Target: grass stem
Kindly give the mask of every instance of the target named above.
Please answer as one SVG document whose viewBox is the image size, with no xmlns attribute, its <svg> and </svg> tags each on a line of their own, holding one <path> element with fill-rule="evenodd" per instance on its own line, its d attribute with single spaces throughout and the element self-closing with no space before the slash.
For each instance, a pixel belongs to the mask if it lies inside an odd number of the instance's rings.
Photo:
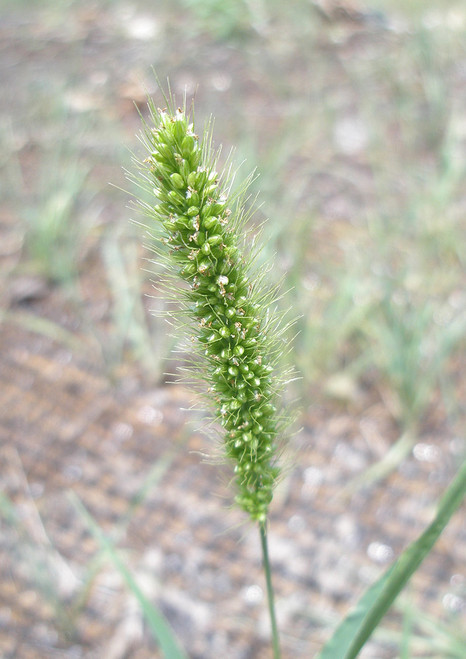
<svg viewBox="0 0 466 659">
<path fill-rule="evenodd" d="M 272 634 L 273 652 L 274 659 L 280 659 L 281 655 L 278 629 L 276 619 L 274 597 L 268 551 L 267 530 L 266 522 L 259 523 L 264 571 L 266 579 L 268 603 L 271 625 Z"/>
</svg>

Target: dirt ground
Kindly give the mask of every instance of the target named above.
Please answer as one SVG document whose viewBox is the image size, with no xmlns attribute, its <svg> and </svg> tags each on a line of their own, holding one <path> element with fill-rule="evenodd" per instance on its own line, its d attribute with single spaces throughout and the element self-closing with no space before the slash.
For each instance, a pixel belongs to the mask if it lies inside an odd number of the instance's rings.
<svg viewBox="0 0 466 659">
<path fill-rule="evenodd" d="M 239 511 L 230 508 L 229 468 L 209 463 L 203 456 L 213 451 L 211 441 L 202 430 L 202 414 L 188 410 L 193 397 L 180 386 L 168 384 L 162 375 L 152 380 L 136 360 L 124 359 L 110 367 L 95 336 L 110 337 L 110 297 L 97 246 L 105 230 L 126 221 L 128 211 L 123 193 L 108 190 L 107 181 L 122 185 L 120 150 L 114 147 L 115 135 L 127 145 L 138 130 L 139 118 L 131 101 L 144 102 L 140 73 L 147 82 L 150 63 L 170 75 L 176 89 L 199 83 L 199 113 L 220 114 L 220 131 L 232 117 L 236 93 L 253 113 L 265 107 L 257 124 L 258 143 L 279 125 L 285 101 L 268 80 L 263 86 L 236 51 L 221 41 L 194 34 L 176 46 L 178 36 L 186 33 L 189 17 L 161 2 L 157 10 L 116 3 L 70 3 L 67 23 L 51 9 L 37 13 L 24 4 L 4 8 L 0 28 L 3 125 L 12 127 L 10 153 L 21 170 L 21 192 L 33 204 L 39 170 L 54 141 L 55 95 L 65 93 L 68 112 L 79 114 L 88 107 L 98 116 L 82 138 L 81 151 L 92 165 L 86 211 L 94 219 L 79 260 L 80 299 L 30 267 L 24 252 L 24 222 L 12 168 L 6 176 L 0 212 L 0 253 L 2 272 L 0 343 L 0 654 L 1 658 L 140 659 L 160 656 L 139 608 L 118 573 L 99 548 L 76 504 L 76 496 L 118 548 L 144 594 L 163 612 L 190 658 L 260 659 L 270 657 L 268 620 L 257 530 L 248 525 Z M 352 494 L 343 495 L 345 485 L 386 452 L 400 432 L 379 390 L 368 381 L 348 402 L 325 398 L 316 385 L 308 390 L 299 421 L 303 429 L 290 440 L 290 468 L 277 491 L 270 517 L 270 546 L 284 659 L 313 657 L 338 621 L 363 591 L 432 519 L 437 499 L 455 473 L 464 447 L 464 428 L 448 419 L 440 402 L 435 401 L 421 427 L 414 450 L 386 480 Z M 404 605 L 420 620 L 429 616 L 440 624 L 464 622 L 466 533 L 463 514 L 457 513 L 404 594 L 401 602 L 360 656 L 370 659 L 394 659 L 397 655 Z M 379 38 L 380 23 L 360 24 L 357 15 L 345 15 L 334 48 L 367 48 Z M 281 74 L 293 85 L 304 73 L 284 51 Z M 358 201 L 349 194 L 335 223 L 344 223 Z M 87 318 L 91 317 L 98 332 L 90 336 Z M 413 646 L 412 657 L 426 657 L 422 649 Z M 219 93 L 232 78 L 239 83 Z M 193 53 L 205 66 L 192 65 Z M 322 190 L 321 209 L 329 201 Z M 427 656 L 444 657 L 441 649 Z"/>
<path fill-rule="evenodd" d="M 269 657 L 258 539 L 236 510 L 228 510 L 229 494 L 218 476 L 218 467 L 204 463 L 199 455 L 208 448 L 208 441 L 187 422 L 188 399 L 183 389 L 173 386 L 144 389 L 112 388 L 91 366 L 55 344 L 5 325 L 2 332 L 2 488 L 15 507 L 15 522 L 3 522 L 1 573 L 2 602 L 0 639 L 3 657 L 157 657 L 140 612 L 113 568 L 96 558 L 97 547 L 68 494 L 74 492 L 106 532 L 115 537 L 143 590 L 166 615 L 190 656 Z M 372 405 L 361 418 L 322 409 L 308 412 L 305 427 L 293 444 L 299 459 L 277 493 L 270 521 L 270 549 L 274 566 L 278 612 L 286 657 L 312 656 L 324 639 L 332 622 L 431 519 L 434 502 L 455 470 L 455 441 L 440 430 L 422 436 L 418 449 L 423 458 L 410 457 L 386 483 L 343 500 L 336 492 L 370 461 L 369 441 L 382 444 L 391 426 L 381 405 Z M 464 526 L 458 514 L 410 585 L 407 599 L 425 613 L 439 619 L 461 583 L 465 544 Z M 396 657 L 386 640 L 362 656 Z M 135 501 L 143 485 L 156 479 L 140 505 Z"/>
</svg>

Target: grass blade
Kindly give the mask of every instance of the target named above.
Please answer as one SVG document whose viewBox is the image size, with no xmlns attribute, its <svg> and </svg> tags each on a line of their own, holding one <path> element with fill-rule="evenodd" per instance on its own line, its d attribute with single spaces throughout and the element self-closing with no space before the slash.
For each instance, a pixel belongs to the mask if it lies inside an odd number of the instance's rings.
<svg viewBox="0 0 466 659">
<path fill-rule="evenodd" d="M 440 501 L 437 514 L 433 521 L 417 540 L 412 543 L 382 577 L 366 591 L 353 611 L 344 619 L 319 655 L 319 659 L 334 659 L 338 657 L 345 659 L 354 659 L 371 635 L 398 595 L 430 551 L 453 514 L 460 505 L 466 492 L 466 459 L 453 481 L 447 489 Z"/>
<path fill-rule="evenodd" d="M 88 526 L 93 536 L 100 546 L 107 554 L 113 564 L 140 605 L 146 620 L 155 640 L 158 642 L 164 656 L 168 659 L 187 659 L 187 656 L 180 647 L 168 623 L 164 617 L 149 601 L 142 592 L 131 573 L 120 557 L 112 542 L 106 536 L 78 498 L 74 493 L 70 493 L 71 500 L 77 510 Z"/>
</svg>

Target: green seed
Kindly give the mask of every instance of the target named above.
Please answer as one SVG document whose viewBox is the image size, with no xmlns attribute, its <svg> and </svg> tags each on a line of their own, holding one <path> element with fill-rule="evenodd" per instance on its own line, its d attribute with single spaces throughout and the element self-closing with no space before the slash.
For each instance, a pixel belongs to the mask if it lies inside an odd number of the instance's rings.
<svg viewBox="0 0 466 659">
<path fill-rule="evenodd" d="M 214 235 L 212 236 L 211 236 L 207 239 L 210 245 L 212 246 L 219 245 L 222 241 L 222 237 L 219 235 Z M 209 227 L 207 222 L 205 222 L 206 228 L 208 229 Z"/>
<path fill-rule="evenodd" d="M 182 177 L 177 173 L 173 173 L 170 177 L 171 180 L 173 184 L 176 188 L 181 189 L 185 187 L 185 182 L 184 182 Z"/>
<path fill-rule="evenodd" d="M 187 158 L 192 152 L 195 146 L 195 142 L 193 137 L 189 135 L 185 137 L 184 138 L 181 145 L 181 150 L 184 157 Z"/>
<path fill-rule="evenodd" d="M 209 208 L 205 206 L 203 210 L 203 222 L 206 229 L 210 230 L 214 228 L 214 226 L 216 230 L 220 227 L 220 223 L 217 217 L 215 216 L 210 216 L 209 209 Z M 220 242 L 221 240 L 221 236 L 219 236 L 220 238 Z"/>
<path fill-rule="evenodd" d="M 192 188 L 194 188 L 196 186 L 197 180 L 197 176 L 196 172 L 190 172 L 188 175 L 187 179 L 188 185 Z"/>
</svg>

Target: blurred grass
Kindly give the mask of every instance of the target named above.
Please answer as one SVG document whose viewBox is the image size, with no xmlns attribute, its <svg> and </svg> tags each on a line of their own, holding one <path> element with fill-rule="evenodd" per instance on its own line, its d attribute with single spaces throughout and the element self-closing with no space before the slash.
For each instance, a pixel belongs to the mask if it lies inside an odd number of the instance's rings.
<svg viewBox="0 0 466 659">
<path fill-rule="evenodd" d="M 444 492 L 438 504 L 435 518 L 417 539 L 411 543 L 381 577 L 366 590 L 354 608 L 339 624 L 335 632 L 319 654 L 319 659 L 332 659 L 339 656 L 349 659 L 355 659 L 401 592 L 422 563 L 427 557 L 454 513 L 461 507 L 466 491 L 466 461 L 460 466 L 456 475 Z"/>
<path fill-rule="evenodd" d="M 174 634 L 165 618 L 144 593 L 126 564 L 122 559 L 111 541 L 105 534 L 74 493 L 70 493 L 70 499 L 79 514 L 86 523 L 95 539 L 98 543 L 101 550 L 108 558 L 122 578 L 141 608 L 145 619 L 154 638 L 160 647 L 163 655 L 166 659 L 187 659 L 187 656 L 181 648 Z"/>
<path fill-rule="evenodd" d="M 72 37 L 59 31 L 71 11 L 89 12 L 83 23 L 97 40 L 120 41 L 116 50 L 106 49 L 95 71 L 80 70 L 79 57 L 85 50 L 85 36 L 71 43 L 69 63 L 62 53 L 33 67 L 17 105 L 0 120 L 2 200 L 15 217 L 22 247 L 8 266 L 8 279 L 31 273 L 47 279 L 64 299 L 71 297 L 81 321 L 80 331 L 91 337 L 102 353 L 102 367 L 112 380 L 135 368 L 147 379 L 160 380 L 172 344 L 162 326 L 148 317 L 148 309 L 162 307 L 163 301 L 146 297 L 151 290 L 134 234 L 128 227 L 127 201 L 106 182 L 122 184 L 122 143 L 137 150 L 134 135 L 139 120 L 128 97 L 141 90 L 153 64 L 162 79 L 169 73 L 180 97 L 184 86 L 197 91 L 196 116 L 216 115 L 215 138 L 228 149 L 236 144 L 240 173 L 256 166 L 260 175 L 250 191 L 263 203 L 255 218 L 258 224 L 266 217 L 264 264 L 275 258 L 274 279 L 284 278 L 284 306 L 299 316 L 293 358 L 303 378 L 299 385 L 305 407 L 309 398 L 347 404 L 350 412 L 361 406 L 380 400 L 391 413 L 400 438 L 410 435 L 408 451 L 435 410 L 447 428 L 462 428 L 465 413 L 458 393 L 464 385 L 466 229 L 464 195 L 466 160 L 464 112 L 466 108 L 463 74 L 466 10 L 461 2 L 379 0 L 361 3 L 362 21 L 324 19 L 309 2 L 186 0 L 154 6 L 146 1 L 127 6 L 117 0 L 103 2 L 100 29 L 94 2 L 37 3 L 2 0 L 1 10 L 28 13 L 21 30 L 41 28 L 25 50 L 29 64 Z M 13 305 L 7 315 L 43 334 L 68 341 L 56 318 L 33 324 Z M 150 39 L 130 39 L 124 29 L 128 23 L 137 29 L 139 13 L 160 19 L 160 30 Z M 406 657 L 418 641 L 408 634 Z"/>
<path fill-rule="evenodd" d="M 24 498 L 20 504 L 14 502 L 4 493 L 0 491 L 0 519 L 5 537 L 12 546 L 12 558 L 26 577 L 30 585 L 51 608 L 58 627 L 62 634 L 71 640 L 75 637 L 80 615 L 91 597 L 99 577 L 105 568 L 109 552 L 115 560 L 115 545 L 124 538 L 132 519 L 164 477 L 187 438 L 183 436 L 173 450 L 164 454 L 149 470 L 132 499 L 128 503 L 126 510 L 117 521 L 106 536 L 97 526 L 75 495 L 70 501 L 94 530 L 97 540 L 103 544 L 86 565 L 77 565 L 65 559 L 53 544 L 46 532 L 44 522 L 36 505 L 18 453 L 14 450 L 8 451 L 8 461 L 21 480 Z M 148 606 L 151 624 L 155 619 L 155 627 L 158 631 L 156 609 L 143 599 L 143 608 Z M 116 558 L 117 569 L 121 564 L 121 558 Z M 134 592 L 134 596 L 138 599 L 139 593 Z M 133 583 L 130 577 L 130 590 Z"/>
<path fill-rule="evenodd" d="M 242 105 L 241 80 L 224 115 L 218 116 L 216 135 L 225 142 L 239 142 L 237 161 L 256 166 L 260 176 L 253 186 L 263 204 L 257 218 L 269 217 L 264 263 L 276 255 L 276 279 L 285 276 L 285 289 L 291 290 L 284 301 L 300 318 L 294 356 L 306 386 L 342 371 L 359 380 L 374 367 L 405 409 L 398 415 L 405 426 L 409 415 L 420 418 L 439 383 L 421 347 L 432 341 L 446 343 L 435 352 L 435 374 L 445 372 L 462 346 L 460 327 L 466 310 L 461 292 L 465 266 L 465 227 L 462 198 L 465 170 L 461 91 L 452 88 L 457 58 L 461 58 L 466 21 L 462 4 L 424 2 L 402 3 L 383 1 L 360 4 L 364 29 L 378 30 L 378 41 L 366 52 L 357 47 L 359 24 L 353 37 L 350 24 L 325 25 L 310 3 L 292 2 L 285 12 L 279 2 L 220 3 L 216 0 L 180 0 L 186 13 L 177 30 L 212 35 L 229 49 L 251 75 L 270 104 L 253 113 Z M 23 135 L 16 119 L 2 122 L 2 136 L 10 156 L 3 164 L 6 199 L 21 199 L 25 252 L 19 267 L 35 271 L 60 285 L 77 279 L 88 251 L 97 248 L 111 304 L 110 326 L 116 331 L 109 347 L 110 361 L 123 361 L 127 343 L 137 362 L 146 353 L 148 370 L 160 371 L 160 356 L 169 346 L 152 347 L 142 297 L 147 282 L 134 271 L 139 254 L 129 245 L 123 248 L 117 234 L 124 235 L 124 211 L 107 224 L 91 206 L 95 190 L 104 205 L 111 196 L 99 189 L 94 170 L 108 160 L 110 142 L 126 139 L 114 119 L 109 120 L 102 108 L 82 113 L 78 120 L 89 129 L 85 136 L 66 116 L 63 100 L 73 98 L 73 88 L 52 79 L 45 88 L 36 80 L 30 82 L 27 134 Z M 35 180 L 31 184 L 14 144 L 34 134 Z M 371 10 L 385 12 L 389 27 L 370 24 Z M 430 374 L 423 381 L 423 392 L 414 390 L 422 369 Z M 120 6 L 115 1 L 104 6 L 112 19 Z M 105 137 L 98 154 L 91 145 L 97 135 Z M 353 55 L 338 46 L 356 40 Z M 59 17 L 69 3 L 52 9 Z M 286 39 L 304 47 L 298 53 Z M 41 19 L 40 6 L 30 18 Z M 330 30 L 326 47 L 322 29 Z"/>
<path fill-rule="evenodd" d="M 261 257 L 266 264 L 275 257 L 274 277 L 289 291 L 282 303 L 299 318 L 293 357 L 302 376 L 301 395 L 317 384 L 324 393 L 351 401 L 368 377 L 385 391 L 401 434 L 414 425 L 419 427 L 432 402 L 440 397 L 439 383 L 453 368 L 464 345 L 463 332 L 466 304 L 461 290 L 465 267 L 463 186 L 466 166 L 462 114 L 463 92 L 453 87 L 466 29 L 465 11 L 459 3 L 412 2 L 408 7 L 395 1 L 362 3 L 355 14 L 331 13 L 332 3 L 291 2 L 285 11 L 279 2 L 182 0 L 175 5 L 184 9 L 176 29 L 192 45 L 198 40 L 203 48 L 228 48 L 229 57 L 250 76 L 250 85 L 267 99 L 266 106 L 251 106 L 244 82 L 213 71 L 217 97 L 223 93 L 230 102 L 216 118 L 216 136 L 228 145 L 238 143 L 239 177 L 254 164 L 260 174 L 251 188 L 262 204 L 256 222 L 268 217 L 266 247 Z M 137 272 L 140 255 L 124 227 L 127 219 L 121 207 L 117 217 L 105 218 L 105 206 L 115 208 L 113 198 L 99 187 L 103 173 L 120 180 L 109 160 L 122 152 L 113 145 L 127 139 L 121 125 L 95 97 L 97 82 L 73 84 L 53 77 L 44 84 L 38 79 L 30 80 L 26 127 L 14 117 L 0 124 L 10 157 L 3 161 L 6 200 L 20 198 L 25 251 L 17 270 L 35 272 L 54 283 L 77 289 L 89 256 L 108 306 L 103 323 L 88 312 L 86 326 L 100 345 L 108 373 L 117 373 L 128 358 L 158 379 L 172 342 L 163 339 L 164 331 L 147 319 L 147 277 Z M 137 11 L 148 12 L 145 1 L 124 10 L 117 1 L 104 4 L 105 21 L 137 20 Z M 35 170 L 33 183 L 20 155 L 28 138 L 32 142 Z M 45 4 L 31 15 L 30 22 L 52 11 L 56 20 L 66 9 Z M 212 78 L 197 108 L 202 118 L 211 95 Z M 45 53 L 46 44 L 38 41 L 32 50 Z M 208 64 L 198 77 L 213 75 Z M 315 9 L 325 6 L 326 18 Z"/>
<path fill-rule="evenodd" d="M 25 241 L 25 248 L 33 270 L 46 277 L 50 282 L 68 285 L 76 278 L 80 255 L 86 231 L 83 221 L 77 216 L 80 199 L 85 189 L 88 170 L 68 156 L 53 154 L 51 162 L 44 162 L 36 194 L 24 214 L 26 222 Z"/>
</svg>

